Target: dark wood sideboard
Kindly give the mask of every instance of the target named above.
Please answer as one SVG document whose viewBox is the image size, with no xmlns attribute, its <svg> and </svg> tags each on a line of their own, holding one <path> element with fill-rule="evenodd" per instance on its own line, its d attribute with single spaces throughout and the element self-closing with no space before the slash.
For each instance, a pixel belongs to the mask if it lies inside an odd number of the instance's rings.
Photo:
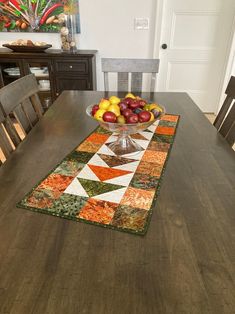
<svg viewBox="0 0 235 314">
<path fill-rule="evenodd" d="M 38 53 L 20 52 L 13 52 L 8 49 L 0 49 L 0 88 L 10 83 L 16 79 L 31 73 L 34 73 L 39 83 L 40 89 L 39 96 L 44 107 L 46 107 L 52 103 L 63 90 L 96 90 L 96 50 L 79 50 L 73 53 L 65 53 L 58 49 L 48 49 L 47 51 Z M 43 84 L 42 80 L 46 80 L 47 83 L 50 83 L 48 88 L 40 85 Z"/>
</svg>

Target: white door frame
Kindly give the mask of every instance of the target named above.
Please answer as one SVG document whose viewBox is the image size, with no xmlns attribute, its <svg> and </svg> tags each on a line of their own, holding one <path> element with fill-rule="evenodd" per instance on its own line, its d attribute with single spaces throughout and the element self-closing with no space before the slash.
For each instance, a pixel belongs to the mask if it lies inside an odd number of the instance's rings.
<svg viewBox="0 0 235 314">
<path fill-rule="evenodd" d="M 234 14 L 233 24 L 227 45 L 225 60 L 226 60 L 224 63 L 222 76 L 220 81 L 220 85 L 218 90 L 217 101 L 218 105 L 214 113 L 217 114 L 222 104 L 224 97 L 224 93 L 227 84 L 231 75 L 232 67 L 235 60 L 235 16 Z M 162 26 L 164 10 L 165 5 L 167 0 L 157 0 L 155 24 L 154 38 L 153 41 L 154 42 L 153 47 L 153 58 L 160 58 L 160 52 L 162 41 Z M 157 81 L 157 91 L 159 90 L 158 79 Z"/>
</svg>

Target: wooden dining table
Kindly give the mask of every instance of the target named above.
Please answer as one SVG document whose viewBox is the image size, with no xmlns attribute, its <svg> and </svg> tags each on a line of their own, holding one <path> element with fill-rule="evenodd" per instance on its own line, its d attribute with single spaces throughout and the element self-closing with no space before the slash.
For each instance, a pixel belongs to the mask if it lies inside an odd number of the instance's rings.
<svg viewBox="0 0 235 314">
<path fill-rule="evenodd" d="M 64 91 L 49 109 L 12 155 L 0 168 L 0 313 L 19 314 L 35 313 L 40 314 L 156 314 L 160 313 L 185 314 L 214 314 L 235 314 L 235 153 L 186 93 L 167 93 L 141 94 L 146 99 L 150 99 L 165 106 L 167 113 L 180 114 L 180 120 L 175 140 L 165 172 L 160 191 L 146 235 L 140 236 L 68 220 L 19 208 L 16 205 L 27 193 L 99 125 L 85 113 L 87 105 L 96 103 L 108 94 L 100 91 Z M 109 96 L 118 94 L 110 91 Z"/>
</svg>

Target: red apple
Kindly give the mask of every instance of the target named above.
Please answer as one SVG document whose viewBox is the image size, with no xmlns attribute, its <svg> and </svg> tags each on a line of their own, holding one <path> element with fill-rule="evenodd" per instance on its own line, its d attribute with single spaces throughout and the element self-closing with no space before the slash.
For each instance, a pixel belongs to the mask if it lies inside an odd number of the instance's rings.
<svg viewBox="0 0 235 314">
<path fill-rule="evenodd" d="M 138 115 L 136 114 L 132 114 L 128 116 L 126 120 L 127 122 L 128 123 L 133 124 L 138 122 Z"/>
<path fill-rule="evenodd" d="M 145 110 L 144 110 L 142 111 L 138 114 L 139 123 L 140 122 L 148 122 L 150 120 L 151 116 L 150 112 Z"/>
<path fill-rule="evenodd" d="M 96 112 L 99 108 L 99 106 L 100 105 L 97 104 L 93 105 L 91 113 L 93 117 L 94 116 Z"/>
<path fill-rule="evenodd" d="M 103 115 L 102 117 L 105 122 L 114 123 L 115 123 L 117 119 L 116 115 L 112 112 L 110 111 L 106 111 Z"/>
<path fill-rule="evenodd" d="M 143 99 L 141 99 L 139 100 L 140 108 L 144 108 L 144 107 L 147 103 L 147 101 Z"/>
<path fill-rule="evenodd" d="M 122 111 L 128 108 L 128 104 L 126 102 L 122 101 L 118 104 L 119 106 L 121 111 Z"/>
<path fill-rule="evenodd" d="M 143 108 L 147 103 L 147 101 L 143 99 L 139 99 L 141 100 L 138 100 L 141 108 Z"/>
<path fill-rule="evenodd" d="M 140 107 L 140 104 L 138 100 L 134 100 L 129 104 L 129 108 L 133 110 Z"/>
<path fill-rule="evenodd" d="M 132 98 L 128 97 L 123 100 L 127 105 L 129 105 L 134 101 L 136 101 Z"/>
<path fill-rule="evenodd" d="M 122 115 L 126 118 L 132 114 L 133 114 L 132 110 L 128 108 L 126 110 L 125 108 L 122 112 Z"/>
</svg>

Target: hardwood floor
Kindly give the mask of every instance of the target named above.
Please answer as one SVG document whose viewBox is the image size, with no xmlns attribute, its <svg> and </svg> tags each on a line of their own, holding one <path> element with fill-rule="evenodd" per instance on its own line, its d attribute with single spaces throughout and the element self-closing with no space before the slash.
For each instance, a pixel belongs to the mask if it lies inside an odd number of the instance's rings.
<svg viewBox="0 0 235 314">
<path fill-rule="evenodd" d="M 214 121 L 216 117 L 213 113 L 206 113 L 205 115 L 212 124 L 213 124 Z"/>
</svg>

